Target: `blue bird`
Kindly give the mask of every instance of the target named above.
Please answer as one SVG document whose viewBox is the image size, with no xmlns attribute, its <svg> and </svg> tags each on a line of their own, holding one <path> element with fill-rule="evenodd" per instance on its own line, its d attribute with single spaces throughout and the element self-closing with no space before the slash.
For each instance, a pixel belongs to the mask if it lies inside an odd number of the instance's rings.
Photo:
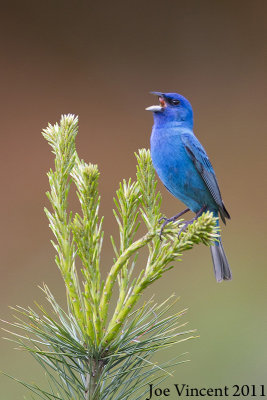
<svg viewBox="0 0 267 400">
<path fill-rule="evenodd" d="M 225 225 L 225 218 L 230 219 L 230 216 L 226 209 L 222 200 L 221 194 L 213 168 L 203 147 L 196 137 L 193 132 L 193 111 L 190 102 L 180 94 L 172 93 L 150 92 L 158 97 L 160 104 L 146 108 L 146 110 L 152 111 L 154 116 L 154 124 L 150 140 L 151 144 L 151 156 L 154 167 L 160 179 L 171 194 L 183 202 L 188 208 L 171 218 L 165 218 L 161 232 L 166 224 L 177 219 L 190 210 L 196 213 L 196 217 L 184 225 L 183 229 L 206 210 L 211 211 L 216 218 L 219 214 Z M 220 240 L 210 247 L 212 256 L 215 276 L 217 281 L 228 280 L 232 278 L 231 271 L 222 245 L 221 238 Z"/>
</svg>

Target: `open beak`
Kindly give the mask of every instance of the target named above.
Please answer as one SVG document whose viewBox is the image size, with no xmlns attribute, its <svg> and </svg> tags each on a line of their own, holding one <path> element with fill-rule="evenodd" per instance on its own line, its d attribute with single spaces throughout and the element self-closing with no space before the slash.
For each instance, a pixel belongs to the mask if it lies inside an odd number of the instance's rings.
<svg viewBox="0 0 267 400">
<path fill-rule="evenodd" d="M 165 102 L 163 93 L 159 92 L 149 92 L 152 94 L 158 96 L 158 98 L 160 105 L 154 105 L 146 108 L 145 110 L 155 112 L 162 112 L 166 106 L 166 100 Z"/>
</svg>

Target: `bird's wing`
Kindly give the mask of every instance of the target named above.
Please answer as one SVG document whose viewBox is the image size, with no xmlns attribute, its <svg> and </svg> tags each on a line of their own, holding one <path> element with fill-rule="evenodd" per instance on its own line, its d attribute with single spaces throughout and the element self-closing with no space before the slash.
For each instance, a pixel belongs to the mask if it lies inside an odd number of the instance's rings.
<svg viewBox="0 0 267 400">
<path fill-rule="evenodd" d="M 200 143 L 196 137 L 191 134 L 184 134 L 180 136 L 185 147 L 186 151 L 206 185 L 213 199 L 218 206 L 221 216 L 225 223 L 224 217 L 229 218 L 230 217 L 223 204 L 220 191 L 215 174 L 213 168 L 205 151 L 203 147 Z"/>
</svg>

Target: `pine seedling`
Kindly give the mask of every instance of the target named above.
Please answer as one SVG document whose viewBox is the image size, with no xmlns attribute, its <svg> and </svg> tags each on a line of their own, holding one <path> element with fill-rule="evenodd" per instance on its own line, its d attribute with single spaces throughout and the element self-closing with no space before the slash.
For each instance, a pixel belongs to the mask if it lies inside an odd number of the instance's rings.
<svg viewBox="0 0 267 400">
<path fill-rule="evenodd" d="M 42 133 L 50 145 L 55 156 L 55 167 L 48 172 L 50 190 L 47 194 L 50 204 L 49 209 L 45 209 L 54 238 L 52 242 L 56 252 L 55 261 L 60 271 L 66 288 L 67 311 L 61 307 L 45 284 L 43 290 L 52 309 L 49 313 L 44 307 L 38 306 L 38 311 L 17 307 L 16 322 L 9 324 L 16 329 L 12 340 L 32 355 L 45 371 L 49 384 L 47 389 L 17 380 L 33 392 L 35 398 L 65 400 L 110 400 L 141 399 L 148 390 L 148 384 L 160 382 L 169 375 L 173 366 L 186 361 L 178 356 L 162 364 L 155 362 L 156 352 L 193 337 L 193 331 L 187 329 L 181 319 L 186 310 L 170 313 L 176 306 L 177 300 L 173 295 L 159 305 L 153 300 L 140 304 L 141 296 L 147 288 L 173 267 L 178 267 L 177 260 L 181 260 L 183 252 L 200 243 L 211 246 L 218 236 L 216 220 L 210 212 L 204 213 L 178 236 L 182 220 L 168 224 L 160 238 L 161 199 L 149 150 L 142 149 L 136 154 L 137 164 L 136 180 L 122 180 L 114 198 L 114 215 L 119 231 L 119 241 L 111 238 L 114 254 L 105 280 L 101 271 L 100 258 L 103 240 L 102 219 L 99 215 L 100 198 L 98 191 L 99 170 L 97 166 L 80 160 L 76 151 L 75 141 L 78 130 L 78 118 L 73 115 L 63 115 L 59 124 L 49 125 Z M 74 215 L 68 208 L 68 196 L 71 184 L 75 185 L 81 211 Z M 138 255 L 146 249 L 146 261 Z M 142 235 L 139 228 L 143 224 Z"/>
</svg>

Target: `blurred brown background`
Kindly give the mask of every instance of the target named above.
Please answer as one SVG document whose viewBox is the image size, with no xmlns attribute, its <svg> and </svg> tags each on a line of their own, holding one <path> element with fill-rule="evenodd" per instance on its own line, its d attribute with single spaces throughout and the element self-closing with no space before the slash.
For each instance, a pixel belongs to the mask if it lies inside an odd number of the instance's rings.
<svg viewBox="0 0 267 400">
<path fill-rule="evenodd" d="M 46 172 L 54 164 L 50 149 L 39 132 L 49 123 L 58 121 L 62 112 L 79 114 L 80 127 L 77 144 L 80 156 L 88 161 L 98 163 L 101 171 L 102 212 L 105 216 L 106 243 L 104 249 L 103 268 L 109 267 L 112 254 L 107 239 L 115 227 L 112 211 L 112 198 L 119 181 L 135 174 L 135 159 L 133 153 L 139 148 L 148 147 L 153 115 L 143 110 L 156 100 L 147 93 L 151 90 L 176 91 L 190 98 L 195 114 L 195 132 L 205 147 L 215 168 L 225 203 L 233 219 L 223 230 L 223 241 L 233 272 L 233 281 L 216 285 L 209 250 L 201 246 L 184 255 L 184 259 L 149 290 L 161 300 L 174 292 L 181 297 L 179 308 L 190 307 L 187 316 L 190 328 L 197 328 L 201 338 L 176 346 L 177 354 L 188 351 L 191 362 L 176 368 L 176 373 L 169 383 L 185 383 L 201 387 L 237 384 L 266 384 L 267 345 L 266 288 L 267 271 L 266 254 L 266 159 L 267 141 L 266 104 L 266 20 L 267 2 L 263 0 L 247 1 L 208 0 L 196 1 L 118 1 L 107 2 L 47 0 L 43 1 L 26 1 L 1 5 L 1 72 L 0 77 L 1 125 L 1 274 L 0 289 L 1 303 L 0 316 L 4 319 L 13 320 L 9 305 L 33 306 L 34 300 L 45 303 L 38 286 L 45 282 L 64 305 L 64 288 L 54 260 L 54 252 L 50 244 L 51 234 L 42 208 L 47 204 L 45 192 L 48 188 Z M 13 344 L 1 340 L 0 369 L 26 380 L 37 381 L 41 374 L 31 357 L 13 350 Z M 0 400 L 21 400 L 26 390 L 4 377 L 0 377 Z M 161 185 L 163 196 L 163 211 L 170 216 L 182 209 L 183 204 L 171 197 Z"/>
</svg>

